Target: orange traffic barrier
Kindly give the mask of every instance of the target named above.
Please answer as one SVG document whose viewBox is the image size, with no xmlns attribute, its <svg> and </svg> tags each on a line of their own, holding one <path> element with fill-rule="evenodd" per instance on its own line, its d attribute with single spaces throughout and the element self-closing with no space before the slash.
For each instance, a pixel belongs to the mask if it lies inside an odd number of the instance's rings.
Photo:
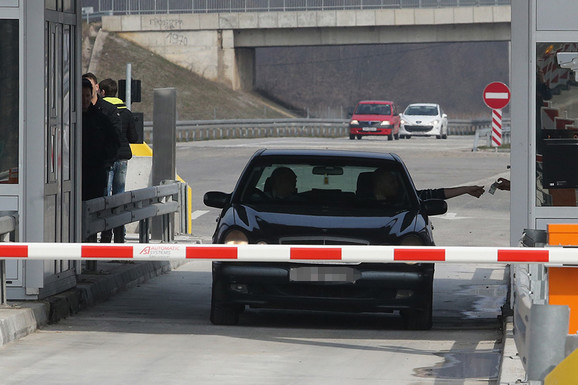
<svg viewBox="0 0 578 385">
<path fill-rule="evenodd" d="M 570 307 L 569 334 L 574 334 L 578 332 L 578 287 L 575 282 L 578 282 L 578 267 L 548 267 L 549 305 L 566 305 Z M 548 244 L 552 246 L 578 246 L 578 224 L 548 224 Z"/>
</svg>

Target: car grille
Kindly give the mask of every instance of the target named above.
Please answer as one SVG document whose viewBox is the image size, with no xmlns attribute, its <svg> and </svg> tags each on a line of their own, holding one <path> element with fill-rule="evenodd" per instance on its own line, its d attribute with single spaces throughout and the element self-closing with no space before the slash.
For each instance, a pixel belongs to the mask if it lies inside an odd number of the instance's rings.
<svg viewBox="0 0 578 385">
<path fill-rule="evenodd" d="M 279 239 L 279 244 L 293 245 L 297 245 L 301 244 L 306 245 L 368 245 L 369 243 L 367 240 L 350 238 L 324 237 L 285 237 Z"/>
<path fill-rule="evenodd" d="M 337 299 L 346 298 L 351 299 L 355 298 L 362 299 L 394 299 L 396 291 L 391 289 L 383 288 L 367 287 L 356 285 L 333 285 L 303 284 L 301 283 L 296 285 L 285 285 L 281 287 L 272 288 L 268 287 L 268 293 L 274 292 L 281 296 L 301 298 L 333 298 Z"/>
<path fill-rule="evenodd" d="M 359 125 L 362 126 L 379 126 L 381 123 L 381 121 L 359 121 Z"/>
<path fill-rule="evenodd" d="M 433 126 L 431 125 L 426 126 L 418 125 L 404 125 L 405 130 L 409 132 L 422 132 L 429 131 L 433 129 Z"/>
</svg>

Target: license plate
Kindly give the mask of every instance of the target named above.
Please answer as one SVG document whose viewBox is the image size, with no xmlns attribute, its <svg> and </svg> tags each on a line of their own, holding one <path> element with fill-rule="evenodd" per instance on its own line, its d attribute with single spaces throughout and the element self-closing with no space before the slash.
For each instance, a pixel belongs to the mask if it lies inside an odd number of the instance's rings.
<svg viewBox="0 0 578 385">
<path fill-rule="evenodd" d="M 373 127 L 363 127 L 362 130 L 365 131 L 369 131 L 373 132 L 377 131 L 377 128 Z"/>
<path fill-rule="evenodd" d="M 351 267 L 329 266 L 310 266 L 305 267 L 299 267 L 291 268 L 289 274 L 290 281 L 303 282 L 341 282 L 354 283 L 360 276 L 359 271 Z"/>
</svg>

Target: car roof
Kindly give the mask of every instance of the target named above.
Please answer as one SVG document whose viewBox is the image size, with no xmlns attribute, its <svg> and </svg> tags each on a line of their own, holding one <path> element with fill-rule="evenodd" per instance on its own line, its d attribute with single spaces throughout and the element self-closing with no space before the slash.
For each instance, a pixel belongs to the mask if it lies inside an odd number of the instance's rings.
<svg viewBox="0 0 578 385">
<path fill-rule="evenodd" d="M 394 104 L 394 102 L 393 101 L 377 100 L 362 100 L 364 101 L 359 101 L 358 104 Z"/>
<path fill-rule="evenodd" d="M 439 106 L 439 104 L 435 103 L 411 103 L 413 104 L 409 104 L 408 107 L 411 106 Z"/>
<path fill-rule="evenodd" d="M 401 162 L 401 160 L 398 155 L 391 153 L 384 153 L 360 151 L 340 150 L 318 149 L 261 149 L 255 153 L 254 157 L 263 156 L 320 156 L 331 157 L 352 158 L 375 159 L 387 160 Z"/>
</svg>

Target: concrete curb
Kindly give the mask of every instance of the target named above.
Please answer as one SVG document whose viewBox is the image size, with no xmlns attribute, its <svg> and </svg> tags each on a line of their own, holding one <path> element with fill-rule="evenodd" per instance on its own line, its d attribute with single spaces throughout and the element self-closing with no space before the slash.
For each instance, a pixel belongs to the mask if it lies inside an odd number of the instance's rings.
<svg viewBox="0 0 578 385">
<path fill-rule="evenodd" d="M 525 384 L 526 373 L 516 347 L 514 337 L 514 331 L 513 316 L 508 316 L 504 318 L 503 333 L 503 339 L 502 354 L 498 384 L 502 385 Z"/>
<path fill-rule="evenodd" d="M 77 278 L 79 284 L 74 288 L 39 301 L 9 302 L 7 306 L 0 306 L 0 346 L 22 338 L 34 332 L 42 326 L 56 322 L 94 304 L 105 301 L 117 293 L 135 286 L 157 276 L 167 273 L 183 262 L 98 262 L 98 272 L 94 274 L 80 274 Z"/>
</svg>

